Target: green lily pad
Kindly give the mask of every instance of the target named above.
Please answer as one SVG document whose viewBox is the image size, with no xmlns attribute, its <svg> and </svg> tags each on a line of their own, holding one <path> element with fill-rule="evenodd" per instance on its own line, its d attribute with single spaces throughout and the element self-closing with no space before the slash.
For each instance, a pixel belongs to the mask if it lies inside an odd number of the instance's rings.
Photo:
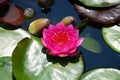
<svg viewBox="0 0 120 80">
<path fill-rule="evenodd" d="M 120 0 L 79 0 L 80 2 L 87 6 L 94 7 L 107 7 L 114 6 L 120 3 Z"/>
<path fill-rule="evenodd" d="M 80 80 L 120 80 L 120 70 L 115 69 L 111 68 L 101 68 L 99 69 L 95 69 L 87 72 L 81 76 Z"/>
<path fill-rule="evenodd" d="M 26 38 L 27 39 L 22 40 L 18 45 L 13 53 L 12 57 L 13 65 L 12 63 L 13 69 L 13 73 L 16 79 L 17 80 L 78 80 L 83 72 L 84 70 L 84 64 L 82 56 L 80 55 L 73 57 L 60 58 L 58 57 L 53 57 L 45 53 L 48 52 L 44 49 L 42 44 L 39 38 L 33 39 L 34 38 L 30 39 Z"/>
<path fill-rule="evenodd" d="M 11 58 L 9 57 L 1 57 L 0 60 L 0 80 L 12 80 L 12 65 Z"/>
<path fill-rule="evenodd" d="M 120 26 L 120 22 L 118 25 Z"/>
<path fill-rule="evenodd" d="M 102 28 L 102 34 L 105 41 L 108 45 L 110 47 L 115 51 L 119 53 L 120 53 L 120 27 L 116 25 L 114 25 L 114 26 L 106 28 L 104 28 L 106 27 Z"/>
<path fill-rule="evenodd" d="M 14 49 L 17 45 L 18 42 L 22 40 L 22 39 L 26 37 L 30 37 L 30 33 L 29 35 L 25 30 L 21 29 L 13 30 L 7 30 L 0 27 L 0 57 L 7 56 L 11 56 Z"/>
<path fill-rule="evenodd" d="M 84 37 L 84 40 L 82 44 L 81 45 L 82 47 L 92 52 L 96 53 L 100 53 L 102 50 L 102 48 L 100 44 L 94 39 L 90 37 Z"/>
</svg>

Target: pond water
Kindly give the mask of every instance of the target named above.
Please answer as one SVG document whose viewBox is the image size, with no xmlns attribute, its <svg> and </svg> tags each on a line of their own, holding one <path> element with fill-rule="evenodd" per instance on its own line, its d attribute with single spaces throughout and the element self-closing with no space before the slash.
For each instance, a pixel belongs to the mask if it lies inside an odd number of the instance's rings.
<svg viewBox="0 0 120 80">
<path fill-rule="evenodd" d="M 107 45 L 104 41 L 102 37 L 102 33 L 101 29 L 99 29 L 92 27 L 88 25 L 81 34 L 80 36 L 84 35 L 88 35 L 97 41 L 102 46 L 102 50 L 101 53 L 94 53 L 87 50 L 82 47 L 81 47 L 78 49 L 82 51 L 80 52 L 82 52 L 85 63 L 85 70 L 87 71 L 91 69 L 105 67 L 115 68 L 120 69 L 120 55 L 115 52 L 110 48 Z M 55 1 L 51 8 L 51 11 L 46 14 L 42 12 L 40 7 L 36 4 L 36 0 L 11 0 L 11 3 L 13 3 L 21 6 L 23 9 L 28 8 L 33 8 L 35 10 L 36 14 L 35 18 L 31 20 L 26 20 L 22 26 L 25 30 L 27 30 L 30 23 L 34 20 L 38 18 L 45 17 L 49 18 L 50 19 L 52 24 L 56 24 L 57 23 L 62 19 L 67 16 L 74 16 L 77 22 L 77 24 L 80 24 L 81 20 L 80 20 L 78 15 L 76 11 L 74 9 L 73 5 L 67 0 L 55 0 Z"/>
</svg>

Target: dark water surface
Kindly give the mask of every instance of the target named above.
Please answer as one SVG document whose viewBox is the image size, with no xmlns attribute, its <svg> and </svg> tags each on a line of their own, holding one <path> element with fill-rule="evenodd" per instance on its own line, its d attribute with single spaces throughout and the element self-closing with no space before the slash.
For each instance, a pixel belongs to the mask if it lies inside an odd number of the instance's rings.
<svg viewBox="0 0 120 80">
<path fill-rule="evenodd" d="M 120 69 L 120 55 L 119 55 L 110 48 L 107 45 L 104 41 L 101 34 L 102 34 L 101 29 L 94 28 L 90 26 L 87 26 L 83 32 L 80 34 L 82 35 L 86 34 L 89 35 L 100 43 L 102 47 L 102 52 L 100 53 L 94 53 L 87 50 L 81 47 L 79 48 L 81 51 L 83 55 L 85 62 L 85 70 L 87 71 L 91 69 L 103 67 L 107 67 Z M 30 22 L 38 18 L 45 17 L 49 18 L 50 19 L 52 24 L 56 24 L 58 22 L 63 18 L 67 16 L 74 16 L 76 19 L 78 25 L 81 21 L 78 16 L 78 15 L 74 9 L 72 4 L 67 0 L 55 0 L 54 4 L 51 8 L 51 11 L 50 12 L 46 14 L 42 12 L 40 7 L 36 4 L 36 0 L 11 0 L 11 3 L 13 3 L 21 6 L 23 9 L 28 8 L 33 8 L 35 10 L 36 14 L 35 18 L 31 20 L 26 20 L 23 25 L 22 27 L 27 30 L 28 27 Z"/>
</svg>

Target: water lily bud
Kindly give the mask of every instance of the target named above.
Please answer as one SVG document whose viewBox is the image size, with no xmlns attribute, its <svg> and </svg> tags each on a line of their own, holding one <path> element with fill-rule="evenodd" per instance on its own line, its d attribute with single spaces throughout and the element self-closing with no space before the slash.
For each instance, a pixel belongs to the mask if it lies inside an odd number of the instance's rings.
<svg viewBox="0 0 120 80">
<path fill-rule="evenodd" d="M 66 26 L 70 25 L 68 24 L 73 24 L 74 26 L 75 22 L 75 18 L 72 16 L 68 16 L 64 18 L 60 21 Z"/>
<path fill-rule="evenodd" d="M 40 18 L 36 20 L 31 23 L 30 24 L 28 30 L 31 34 L 38 34 L 43 28 L 48 26 L 50 24 L 50 20 L 47 18 Z"/>
<path fill-rule="evenodd" d="M 35 17 L 35 11 L 31 8 L 26 8 L 24 11 L 25 20 L 26 19 L 31 19 Z"/>
<path fill-rule="evenodd" d="M 37 0 L 37 3 L 40 7 L 45 8 L 49 8 L 53 5 L 54 1 L 55 0 Z"/>
</svg>

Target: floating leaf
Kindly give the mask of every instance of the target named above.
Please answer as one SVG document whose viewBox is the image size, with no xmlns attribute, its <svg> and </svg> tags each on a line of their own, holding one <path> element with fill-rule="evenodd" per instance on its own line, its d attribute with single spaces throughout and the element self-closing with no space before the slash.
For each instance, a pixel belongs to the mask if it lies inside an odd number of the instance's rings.
<svg viewBox="0 0 120 80">
<path fill-rule="evenodd" d="M 87 6 L 94 7 L 107 7 L 114 6 L 120 3 L 120 0 L 90 0 L 92 1 L 86 0 L 78 0 Z"/>
<path fill-rule="evenodd" d="M 7 24 L 13 25 L 15 28 L 15 26 L 18 27 L 22 25 L 24 21 L 24 12 L 22 8 L 20 6 L 16 5 L 11 5 L 10 4 L 9 9 L 6 14 L 2 17 L 0 17 L 0 22 Z M 3 7 L 5 7 L 4 5 Z"/>
<path fill-rule="evenodd" d="M 101 69 L 96 69 L 89 71 L 82 75 L 83 76 L 79 79 L 82 80 L 120 80 L 120 70 L 115 69 L 111 68 L 99 68 Z"/>
<path fill-rule="evenodd" d="M 0 80 L 12 80 L 12 65 L 11 58 L 9 57 L 3 57 L 1 58 L 0 59 Z"/>
<path fill-rule="evenodd" d="M 104 28 L 106 27 L 102 28 L 102 34 L 105 41 L 113 50 L 119 53 L 120 53 L 120 27 L 116 25 L 115 25 L 111 27 L 108 27 Z"/>
<path fill-rule="evenodd" d="M 85 39 L 82 44 L 81 46 L 86 49 L 95 53 L 99 53 L 103 50 L 102 49 L 99 43 L 94 39 L 90 37 L 85 37 Z"/>
<path fill-rule="evenodd" d="M 83 6 L 83 5 L 76 3 L 74 5 L 75 10 L 81 15 L 87 18 L 91 21 L 102 24 L 110 24 L 120 21 L 120 4 L 116 6 L 107 8 L 103 8 L 102 10 L 102 8 L 100 9 L 92 8 Z"/>
<path fill-rule="evenodd" d="M 30 36 L 27 32 L 22 29 L 12 30 L 7 30 L 0 27 L 0 57 L 7 56 L 11 56 L 12 53 L 14 49 L 17 45 L 17 43 L 21 40 L 26 37 L 30 37 Z"/>
<path fill-rule="evenodd" d="M 10 1 L 11 0 L 0 0 L 0 6 L 7 5 Z"/>
<path fill-rule="evenodd" d="M 25 39 L 20 42 L 13 53 L 12 59 L 13 63 L 13 73 L 16 79 L 17 80 L 78 80 L 82 73 L 84 69 L 84 63 L 81 55 L 74 57 L 58 58 L 60 57 L 53 57 L 43 52 L 47 52 L 43 49 L 43 47 L 40 41 L 36 40 L 37 38 L 35 39 Z"/>
<path fill-rule="evenodd" d="M 120 22 L 118 25 L 120 26 Z"/>
</svg>

